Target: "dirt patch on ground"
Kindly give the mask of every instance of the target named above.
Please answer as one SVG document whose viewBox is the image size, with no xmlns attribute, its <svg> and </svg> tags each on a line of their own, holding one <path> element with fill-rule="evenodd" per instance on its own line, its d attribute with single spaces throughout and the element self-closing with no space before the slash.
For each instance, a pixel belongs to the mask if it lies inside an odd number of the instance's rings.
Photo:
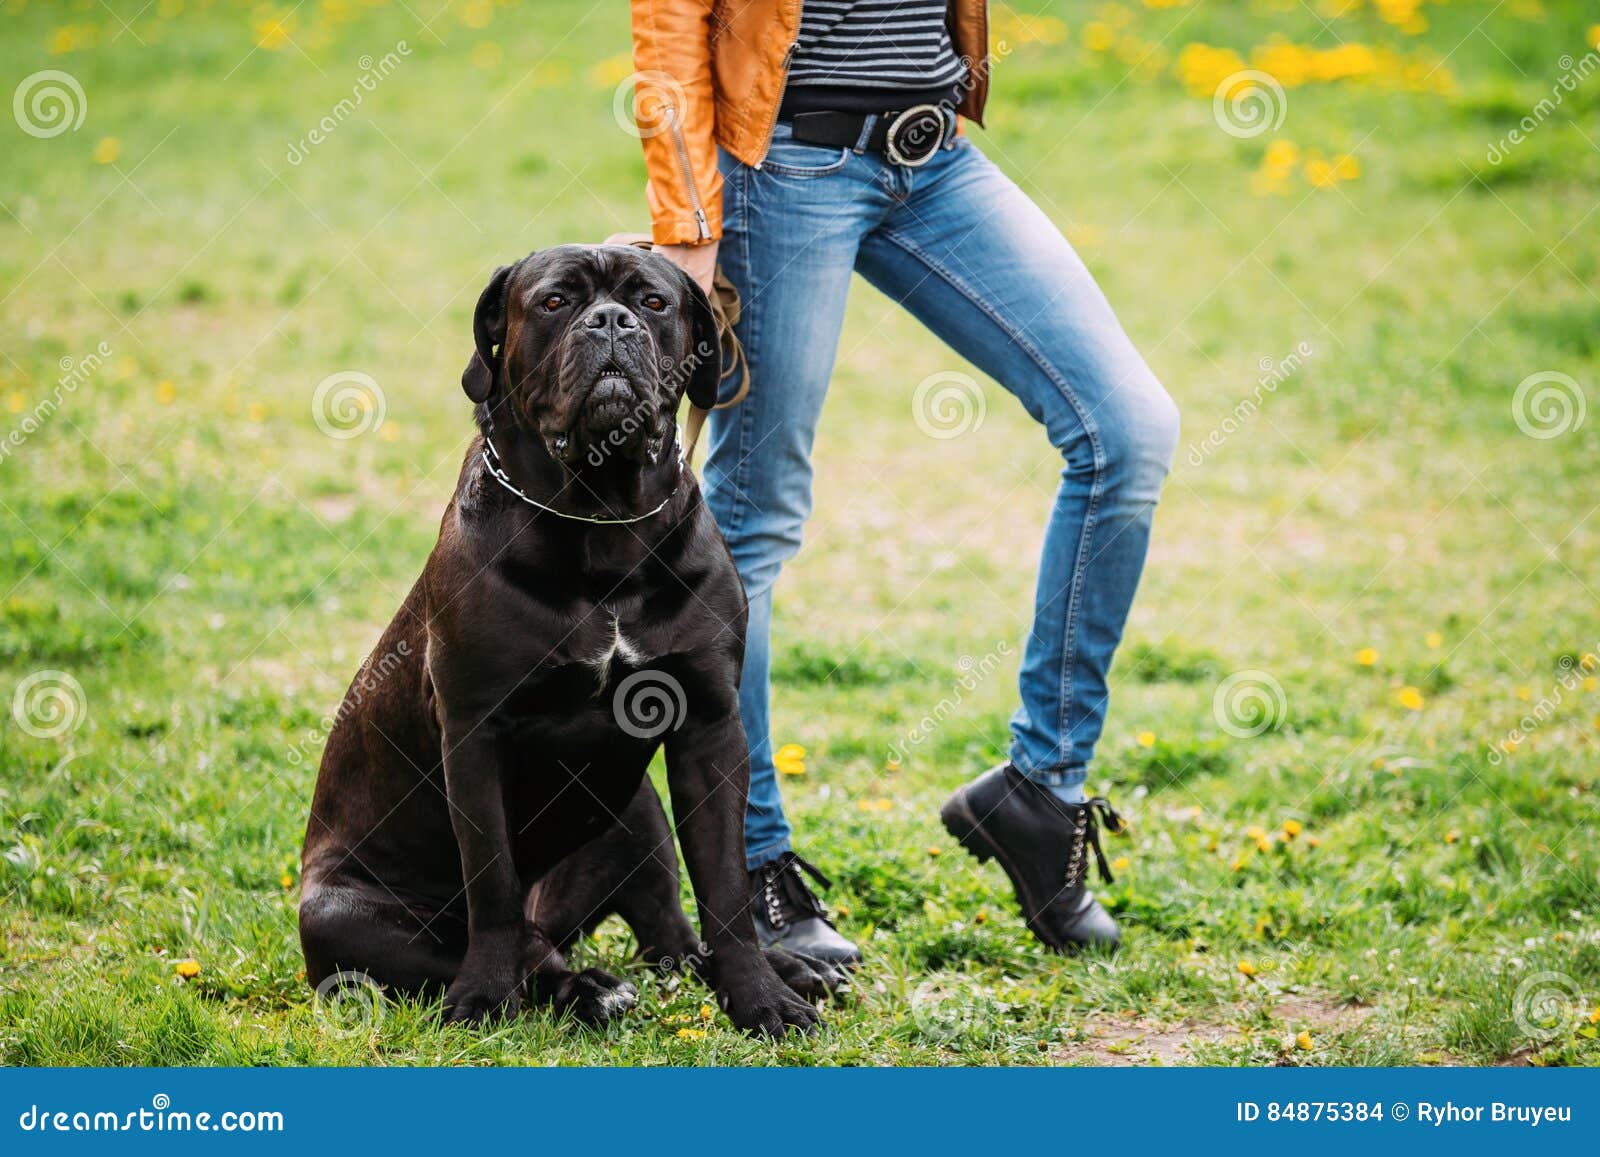
<svg viewBox="0 0 1600 1157">
<path fill-rule="evenodd" d="M 1113 1067 L 1193 1065 L 1199 1063 L 1194 1054 L 1196 1045 L 1242 1043 L 1245 1025 L 1257 1018 L 1257 1010 L 1240 1007 L 1230 1016 L 1215 1020 L 1186 1019 L 1174 1022 L 1161 1022 L 1147 1018 L 1127 1017 L 1098 1018 L 1088 1029 L 1087 1039 L 1052 1049 L 1051 1059 L 1059 1064 Z M 1311 995 L 1286 995 L 1273 1006 L 1272 1017 L 1291 1034 L 1304 1030 L 1318 1036 L 1355 1028 L 1370 1015 L 1372 1008 L 1347 1004 Z"/>
</svg>

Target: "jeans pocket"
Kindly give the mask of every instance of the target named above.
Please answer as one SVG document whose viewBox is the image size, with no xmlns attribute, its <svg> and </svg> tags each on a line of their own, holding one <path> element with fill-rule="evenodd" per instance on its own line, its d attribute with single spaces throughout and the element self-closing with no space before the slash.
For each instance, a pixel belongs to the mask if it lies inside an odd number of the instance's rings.
<svg viewBox="0 0 1600 1157">
<path fill-rule="evenodd" d="M 850 159 L 851 151 L 848 147 L 805 144 L 787 137 L 773 139 L 766 158 L 759 167 L 759 171 L 797 178 L 812 178 L 821 177 L 841 171 Z"/>
</svg>

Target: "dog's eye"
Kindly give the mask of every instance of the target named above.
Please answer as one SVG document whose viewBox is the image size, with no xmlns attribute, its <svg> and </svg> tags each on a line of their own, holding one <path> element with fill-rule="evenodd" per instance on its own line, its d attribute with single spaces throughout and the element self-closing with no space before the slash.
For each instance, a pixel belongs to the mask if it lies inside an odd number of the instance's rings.
<svg viewBox="0 0 1600 1157">
<path fill-rule="evenodd" d="M 551 294 L 544 298 L 542 304 L 547 311 L 554 311 L 559 309 L 566 303 L 566 299 L 560 294 Z"/>
<path fill-rule="evenodd" d="M 643 299 L 643 303 L 645 307 L 653 311 L 658 312 L 662 311 L 666 305 L 665 299 L 659 295 L 655 294 L 648 294 Z"/>
</svg>

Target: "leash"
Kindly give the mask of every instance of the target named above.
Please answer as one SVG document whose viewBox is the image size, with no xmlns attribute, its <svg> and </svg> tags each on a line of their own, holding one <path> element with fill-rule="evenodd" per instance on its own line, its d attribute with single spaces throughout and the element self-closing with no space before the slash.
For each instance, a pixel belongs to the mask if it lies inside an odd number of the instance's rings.
<svg viewBox="0 0 1600 1157">
<path fill-rule="evenodd" d="M 741 310 L 741 300 L 737 289 L 718 265 L 714 273 L 710 302 L 715 320 L 722 360 L 721 380 L 739 375 L 739 384 L 732 398 L 713 407 L 718 410 L 730 408 L 745 400 L 751 386 L 749 367 L 743 349 L 734 332 Z M 683 460 L 692 467 L 698 441 L 711 410 L 691 403 L 685 421 L 683 437 Z M 608 236 L 602 244 L 627 245 L 646 250 L 654 249 L 649 235 L 636 233 L 619 233 Z"/>
<path fill-rule="evenodd" d="M 489 437 L 485 435 L 481 457 L 490 474 L 504 488 L 527 504 L 547 513 L 570 520 L 602 525 L 620 525 L 641 522 L 658 514 L 670 503 L 677 492 L 676 483 L 666 499 L 647 513 L 625 518 L 607 518 L 579 515 L 562 511 L 533 499 L 513 483 L 502 467 L 495 465 L 500 458 Z M 680 457 L 680 476 L 683 461 Z"/>
</svg>

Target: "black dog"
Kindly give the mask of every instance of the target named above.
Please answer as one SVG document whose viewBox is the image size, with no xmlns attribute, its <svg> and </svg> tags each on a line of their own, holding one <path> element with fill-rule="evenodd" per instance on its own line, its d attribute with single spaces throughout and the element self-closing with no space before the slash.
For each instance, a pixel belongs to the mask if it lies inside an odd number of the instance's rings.
<svg viewBox="0 0 1600 1157">
<path fill-rule="evenodd" d="M 679 460 L 674 416 L 683 393 L 703 407 L 714 403 L 721 362 L 711 305 L 695 283 L 664 258 L 632 248 L 558 246 L 496 271 L 475 309 L 475 353 L 462 379 L 483 435 L 472 444 L 427 566 L 347 693 L 324 752 L 304 846 L 300 934 L 311 983 L 351 969 L 402 992 L 444 992 L 447 1019 L 469 1021 L 516 1011 L 525 995 L 595 1024 L 634 1004 L 634 987 L 596 968 L 573 974 L 559 951 L 613 911 L 628 921 L 646 960 L 697 966 L 736 1025 L 775 1034 L 816 1024 L 816 1012 L 795 994 L 818 998 L 842 983 L 841 974 L 780 951 L 761 952 L 752 929 L 742 832 L 749 758 L 736 703 L 747 607 L 739 579 L 690 469 Z M 676 824 L 700 912 L 703 943 L 682 912 L 673 835 L 645 770 L 663 741 Z"/>
</svg>

